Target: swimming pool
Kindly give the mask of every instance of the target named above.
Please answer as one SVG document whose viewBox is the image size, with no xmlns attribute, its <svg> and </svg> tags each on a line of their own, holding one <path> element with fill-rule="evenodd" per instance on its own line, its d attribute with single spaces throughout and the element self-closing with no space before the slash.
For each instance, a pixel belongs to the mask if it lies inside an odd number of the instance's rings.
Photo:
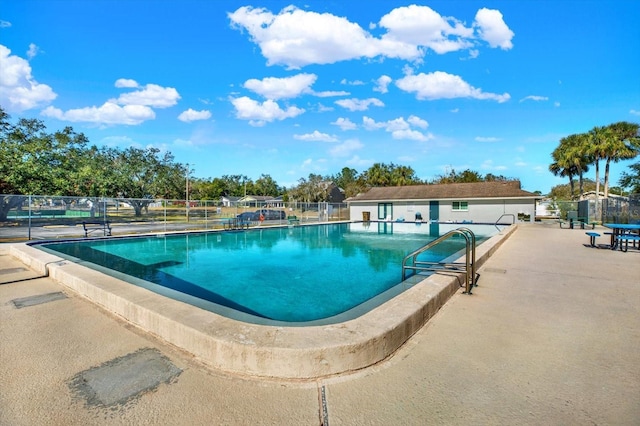
<svg viewBox="0 0 640 426">
<path fill-rule="evenodd" d="M 40 248 L 158 293 L 234 319 L 256 324 L 299 326 L 336 323 L 354 318 L 381 304 L 405 290 L 408 286 L 401 283 L 401 264 L 404 256 L 458 225 L 371 222 L 367 223 L 348 223 L 260 229 L 238 232 L 215 232 L 74 241 L 39 244 Z M 464 249 L 464 239 L 451 239 L 422 255 L 421 260 L 440 261 Z M 474 225 L 473 230 L 479 242 L 498 232 L 495 226 Z"/>
</svg>

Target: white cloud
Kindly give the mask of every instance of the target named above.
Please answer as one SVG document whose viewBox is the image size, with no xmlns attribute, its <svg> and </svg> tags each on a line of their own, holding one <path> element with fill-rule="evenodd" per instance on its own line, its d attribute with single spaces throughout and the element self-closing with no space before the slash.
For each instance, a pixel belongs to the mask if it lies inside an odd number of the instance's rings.
<svg viewBox="0 0 640 426">
<path fill-rule="evenodd" d="M 384 122 L 377 122 L 372 118 L 365 116 L 363 118 L 363 127 L 367 130 L 373 131 L 374 130 L 383 129 L 387 132 L 391 133 L 393 139 L 403 140 L 427 141 L 434 138 L 430 133 L 426 134 L 418 130 L 413 129 L 412 127 L 417 127 L 425 129 L 428 127 L 427 121 L 413 115 L 406 120 L 402 117 Z"/>
<path fill-rule="evenodd" d="M 375 120 L 369 117 L 365 116 L 363 116 L 363 127 L 367 130 L 375 130 L 386 127 L 386 124 L 382 122 L 380 123 L 375 122 Z"/>
<path fill-rule="evenodd" d="M 376 81 L 376 85 L 373 90 L 382 93 L 387 93 L 388 91 L 388 86 L 392 81 L 391 77 L 385 75 L 380 76 Z"/>
<path fill-rule="evenodd" d="M 27 57 L 30 59 L 34 58 L 40 51 L 39 47 L 33 43 L 30 43 L 29 48 L 27 52 Z"/>
<path fill-rule="evenodd" d="M 350 22 L 345 18 L 326 13 L 307 12 L 292 6 L 286 7 L 277 16 L 263 8 L 255 8 L 244 6 L 228 14 L 234 28 L 247 30 L 252 40 L 259 45 L 263 55 L 267 60 L 268 65 L 282 64 L 290 68 L 298 68 L 311 64 L 328 64 L 360 57 L 376 57 L 380 51 L 377 41 L 357 24 Z"/>
<path fill-rule="evenodd" d="M 50 106 L 42 111 L 42 115 L 62 120 L 74 122 L 87 122 L 99 124 L 116 125 L 114 124 L 136 125 L 155 118 L 155 114 L 153 110 L 147 106 L 141 105 L 128 105 L 122 106 L 110 101 L 108 101 L 99 107 L 95 106 L 69 110 L 65 112 L 57 108 Z"/>
<path fill-rule="evenodd" d="M 330 106 L 326 106 L 321 103 L 318 103 L 317 110 L 319 112 L 324 112 L 333 111 L 334 109 L 334 108 Z"/>
<path fill-rule="evenodd" d="M 521 99 L 519 102 L 523 102 L 528 100 L 537 101 L 546 101 L 550 98 L 547 97 L 534 95 L 530 95 Z"/>
<path fill-rule="evenodd" d="M 292 106 L 283 110 L 277 103 L 271 100 L 267 100 L 262 103 L 246 97 L 241 97 L 237 98 L 232 98 L 231 101 L 236 110 L 236 117 L 245 120 L 249 120 L 249 124 L 253 126 L 262 126 L 268 122 L 279 120 L 283 120 L 287 118 L 292 118 L 304 113 L 305 110 Z"/>
<path fill-rule="evenodd" d="M 459 76 L 440 71 L 427 74 L 422 73 L 415 75 L 408 75 L 396 81 L 396 85 L 402 90 L 409 92 L 415 92 L 417 99 L 422 100 L 450 99 L 457 98 L 472 98 L 484 100 L 494 100 L 500 103 L 507 102 L 510 98 L 509 93 L 499 94 L 489 93 L 473 87 L 466 82 Z"/>
<path fill-rule="evenodd" d="M 338 141 L 337 137 L 324 133 L 322 133 L 317 130 L 316 129 L 313 133 L 296 135 L 293 136 L 295 140 L 310 141 L 333 142 Z"/>
<path fill-rule="evenodd" d="M 347 96 L 350 92 L 340 91 L 330 91 L 314 92 L 311 87 L 317 79 L 316 74 L 299 74 L 294 76 L 282 78 L 270 77 L 261 80 L 255 79 L 250 79 L 245 82 L 243 87 L 256 93 L 267 99 L 276 100 L 294 98 L 304 94 L 308 94 L 319 97 L 326 97 Z"/>
<path fill-rule="evenodd" d="M 468 49 L 472 58 L 478 55 L 478 40 L 484 40 L 492 47 L 511 48 L 513 33 L 505 23 L 500 12 L 496 10 L 482 9 L 478 11 L 475 21 L 471 27 L 466 27 L 461 21 L 451 17 L 443 17 L 427 6 L 411 5 L 394 9 L 382 17 L 378 24 L 371 23 L 367 28 L 371 31 L 379 29 L 385 33 L 379 38 L 347 18 L 324 13 L 302 10 L 294 6 L 288 6 L 276 14 L 264 8 L 241 7 L 228 15 L 232 28 L 247 31 L 251 40 L 259 46 L 269 65 L 283 65 L 289 68 L 299 68 L 312 64 L 328 64 L 351 59 L 384 57 L 420 62 L 429 49 L 438 54 Z"/>
<path fill-rule="evenodd" d="M 473 36 L 473 29 L 465 27 L 461 22 L 451 18 L 444 18 L 432 9 L 426 6 L 413 5 L 397 8 L 381 18 L 380 26 L 387 29 L 388 33 L 383 36 L 382 40 L 391 41 L 408 46 L 426 47 L 440 54 L 472 47 L 470 40 Z"/>
<path fill-rule="evenodd" d="M 483 137 L 477 136 L 479 137 L 475 137 L 475 141 L 482 142 L 497 142 L 501 140 L 500 138 L 492 137 Z"/>
<path fill-rule="evenodd" d="M 119 104 L 126 105 L 141 105 L 159 108 L 165 108 L 174 106 L 181 97 L 175 88 L 169 87 L 164 87 L 154 84 L 147 84 L 143 89 L 127 93 L 120 95 L 117 101 Z"/>
<path fill-rule="evenodd" d="M 323 91 L 321 92 L 312 92 L 313 95 L 319 97 L 329 97 L 346 96 L 350 95 L 350 92 L 342 91 Z"/>
<path fill-rule="evenodd" d="M 58 96 L 49 85 L 39 83 L 33 78 L 31 66 L 28 61 L 15 55 L 11 55 L 11 51 L 6 47 L 0 44 L 0 102 L 8 112 L 20 112 L 38 107 L 44 106 L 54 100 Z"/>
<path fill-rule="evenodd" d="M 425 141 L 429 140 L 433 138 L 431 134 L 426 135 L 419 131 L 410 129 L 399 129 L 391 132 L 393 139 L 402 140 L 406 140 Z"/>
<path fill-rule="evenodd" d="M 359 80 L 349 81 L 345 79 L 342 79 L 340 83 L 340 84 L 345 85 L 349 85 L 358 86 L 365 85 L 365 83 L 363 81 Z"/>
<path fill-rule="evenodd" d="M 49 107 L 42 111 L 42 115 L 62 120 L 77 122 L 86 122 L 104 125 L 138 125 L 145 121 L 155 119 L 156 115 L 151 107 L 160 108 L 166 108 L 175 105 L 180 98 L 176 89 L 169 87 L 164 87 L 154 84 L 148 84 L 139 90 L 122 94 L 116 99 L 110 99 L 100 106 L 94 106 L 72 109 L 66 111 L 53 107 Z M 132 88 L 141 87 L 134 80 L 126 79 L 118 79 L 115 83 L 116 88 Z"/>
<path fill-rule="evenodd" d="M 632 109 L 629 112 L 630 114 L 640 116 L 640 111 Z"/>
<path fill-rule="evenodd" d="M 12 24 L 8 21 L 2 20 L 0 20 L 0 28 L 7 28 L 11 27 Z"/>
<path fill-rule="evenodd" d="M 359 140 L 355 139 L 349 139 L 339 144 L 332 148 L 329 152 L 332 156 L 337 157 L 346 157 L 351 156 L 353 152 L 361 149 L 365 146 Z"/>
<path fill-rule="evenodd" d="M 206 120 L 211 118 L 211 113 L 207 110 L 196 111 L 190 108 L 182 113 L 178 116 L 178 119 L 184 122 L 189 122 L 201 120 Z"/>
<path fill-rule="evenodd" d="M 513 45 L 511 41 L 514 36 L 514 34 L 504 22 L 502 13 L 500 11 L 483 8 L 477 11 L 474 25 L 478 30 L 479 37 L 483 40 L 489 43 L 490 47 L 499 47 L 505 50 L 511 49 Z"/>
<path fill-rule="evenodd" d="M 353 98 L 351 99 L 347 99 L 339 100 L 335 102 L 338 105 L 351 111 L 363 111 L 368 109 L 370 105 L 381 107 L 383 107 L 384 103 L 378 99 L 374 98 L 362 99 L 363 100 Z"/>
<path fill-rule="evenodd" d="M 415 127 L 426 128 L 429 126 L 428 122 L 414 115 L 411 115 L 407 120 L 409 124 L 410 124 Z"/>
<path fill-rule="evenodd" d="M 291 77 L 281 78 L 269 77 L 261 80 L 253 79 L 247 80 L 243 86 L 248 89 L 268 99 L 274 100 L 294 98 L 302 94 L 311 92 L 311 87 L 317 79 L 316 74 L 299 74 Z"/>
<path fill-rule="evenodd" d="M 117 80 L 116 79 L 115 86 L 117 88 L 138 88 L 139 84 L 134 80 L 130 79 L 121 78 Z"/>
<path fill-rule="evenodd" d="M 330 123 L 330 124 L 339 126 L 343 131 L 350 130 L 355 130 L 358 126 L 347 118 L 340 117 L 334 122 Z"/>
</svg>

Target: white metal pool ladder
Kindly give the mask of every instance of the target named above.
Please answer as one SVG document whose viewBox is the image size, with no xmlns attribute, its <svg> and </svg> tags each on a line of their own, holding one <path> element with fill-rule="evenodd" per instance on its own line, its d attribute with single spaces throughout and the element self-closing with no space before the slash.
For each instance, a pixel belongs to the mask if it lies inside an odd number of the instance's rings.
<svg viewBox="0 0 640 426">
<path fill-rule="evenodd" d="M 477 285 L 477 281 L 479 277 L 475 269 L 475 255 L 476 241 L 475 234 L 468 228 L 463 227 L 450 231 L 420 248 L 409 254 L 403 259 L 402 268 L 402 281 L 406 280 L 407 276 L 407 271 L 413 270 L 415 275 L 422 271 L 436 271 L 459 272 L 464 272 L 465 276 L 465 289 L 464 293 L 471 294 L 472 287 Z M 439 244 L 444 241 L 453 237 L 456 235 L 462 235 L 465 239 L 465 263 L 453 263 L 421 261 L 417 260 L 417 256 Z"/>
</svg>

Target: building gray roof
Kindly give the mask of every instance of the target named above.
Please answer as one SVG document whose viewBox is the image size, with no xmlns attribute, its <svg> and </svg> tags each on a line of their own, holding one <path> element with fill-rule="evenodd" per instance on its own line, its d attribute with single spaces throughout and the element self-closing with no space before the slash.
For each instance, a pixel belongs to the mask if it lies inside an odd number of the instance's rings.
<svg viewBox="0 0 640 426">
<path fill-rule="evenodd" d="M 490 182 L 460 183 L 418 185 L 383 187 L 372 187 L 367 191 L 349 199 L 347 202 L 374 201 L 383 200 L 401 200 L 405 201 L 414 200 L 465 199 L 480 199 L 485 198 L 489 199 L 502 198 L 542 198 L 538 195 L 521 189 L 519 181 L 494 181 Z"/>
</svg>

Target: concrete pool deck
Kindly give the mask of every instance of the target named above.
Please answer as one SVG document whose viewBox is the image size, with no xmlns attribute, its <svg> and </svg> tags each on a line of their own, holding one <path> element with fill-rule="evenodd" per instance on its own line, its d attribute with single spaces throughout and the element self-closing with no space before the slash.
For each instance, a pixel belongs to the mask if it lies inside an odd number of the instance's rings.
<svg viewBox="0 0 640 426">
<path fill-rule="evenodd" d="M 640 368 L 640 309 L 639 250 L 623 252 L 584 247 L 590 241 L 583 231 L 562 229 L 551 224 L 522 225 L 482 267 L 479 285 L 471 297 L 457 292 L 439 312 L 392 356 L 373 366 L 351 374 L 311 380 L 268 380 L 225 374 L 202 364 L 197 358 L 156 338 L 81 297 L 50 278 L 36 278 L 39 274 L 7 254 L 7 250 L 0 245 L 0 284 L 0 309 L 0 424 L 293 424 L 297 425 L 338 424 L 637 424 L 640 417 Z M 155 349 L 153 361 L 160 366 L 170 360 L 168 380 L 163 377 L 128 398 L 114 398 L 104 403 L 90 404 L 70 383 L 82 373 L 118 363 L 146 348 Z M 38 301 L 18 309 L 15 302 Z M 61 291 L 66 297 L 53 296 Z"/>
<path fill-rule="evenodd" d="M 209 366 L 227 372 L 266 378 L 311 379 L 352 372 L 371 366 L 389 357 L 432 317 L 461 286 L 465 281 L 463 276 L 450 270 L 427 277 L 415 274 L 377 298 L 387 300 L 372 309 L 366 302 L 354 309 L 360 311 L 357 317 L 337 315 L 335 323 L 316 325 L 312 323 L 299 326 L 292 324 L 260 325 L 237 320 L 242 315 L 226 307 L 216 313 L 181 302 L 87 267 L 81 261 L 75 262 L 26 244 L 15 244 L 10 247 L 10 254 L 41 274 L 50 277 L 102 307 L 163 340 L 187 351 Z M 477 268 L 516 230 L 517 226 L 510 226 L 477 247 L 475 254 Z M 402 268 L 398 264 L 398 277 Z"/>
</svg>

